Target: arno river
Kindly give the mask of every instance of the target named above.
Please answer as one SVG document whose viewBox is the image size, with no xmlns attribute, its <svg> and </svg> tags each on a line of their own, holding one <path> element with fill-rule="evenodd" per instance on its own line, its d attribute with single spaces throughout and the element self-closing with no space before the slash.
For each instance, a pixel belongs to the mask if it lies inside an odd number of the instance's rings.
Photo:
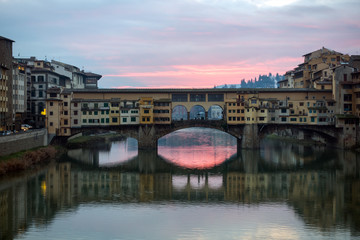
<svg viewBox="0 0 360 240">
<path fill-rule="evenodd" d="M 268 239 L 360 239 L 360 203 L 359 156 L 352 152 L 335 150 L 313 145 L 307 146 L 275 140 L 263 140 L 260 150 L 237 150 L 237 141 L 225 133 L 207 129 L 194 128 L 179 131 L 159 140 L 158 151 L 137 151 L 137 141 L 131 138 L 116 142 L 102 143 L 98 148 L 70 150 L 61 162 L 18 176 L 11 176 L 0 180 L 0 239 Z"/>
</svg>

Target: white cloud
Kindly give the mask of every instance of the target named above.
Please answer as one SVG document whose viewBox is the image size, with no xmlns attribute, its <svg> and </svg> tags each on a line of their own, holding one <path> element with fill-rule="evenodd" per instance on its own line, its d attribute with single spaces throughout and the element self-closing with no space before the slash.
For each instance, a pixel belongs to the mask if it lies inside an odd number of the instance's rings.
<svg viewBox="0 0 360 240">
<path fill-rule="evenodd" d="M 247 0 L 248 2 L 257 6 L 258 7 L 281 7 L 293 4 L 299 1 L 297 0 Z"/>
</svg>

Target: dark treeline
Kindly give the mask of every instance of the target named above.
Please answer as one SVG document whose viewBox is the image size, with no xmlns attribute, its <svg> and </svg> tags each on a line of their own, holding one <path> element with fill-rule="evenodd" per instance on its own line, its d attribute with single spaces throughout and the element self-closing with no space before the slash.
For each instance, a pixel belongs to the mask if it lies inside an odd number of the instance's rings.
<svg viewBox="0 0 360 240">
<path fill-rule="evenodd" d="M 259 75 L 258 78 L 248 80 L 242 79 L 240 83 L 241 84 L 228 84 L 216 86 L 213 88 L 276 88 L 277 86 L 277 82 L 283 79 L 285 77 L 277 73 L 274 77 L 270 72 L 269 75 Z"/>
</svg>

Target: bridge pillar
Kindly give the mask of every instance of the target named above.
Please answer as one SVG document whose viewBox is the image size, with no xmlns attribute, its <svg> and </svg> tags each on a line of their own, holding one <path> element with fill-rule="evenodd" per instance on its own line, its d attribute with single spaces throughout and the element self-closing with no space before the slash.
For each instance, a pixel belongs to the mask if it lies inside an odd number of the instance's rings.
<svg viewBox="0 0 360 240">
<path fill-rule="evenodd" d="M 156 133 L 154 125 L 140 125 L 138 131 L 138 148 L 141 149 L 157 149 L 157 142 Z"/>
<path fill-rule="evenodd" d="M 257 124 L 246 124 L 244 127 L 242 136 L 241 141 L 241 148 L 246 149 L 256 149 L 260 147 L 260 140 L 258 126 Z"/>
</svg>

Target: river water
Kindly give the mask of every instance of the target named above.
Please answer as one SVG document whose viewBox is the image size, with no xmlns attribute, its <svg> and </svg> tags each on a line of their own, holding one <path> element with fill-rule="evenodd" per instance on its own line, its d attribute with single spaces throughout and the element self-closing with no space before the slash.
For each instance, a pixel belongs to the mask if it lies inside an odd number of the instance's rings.
<svg viewBox="0 0 360 240">
<path fill-rule="evenodd" d="M 359 156 L 352 152 L 329 149 L 317 145 L 307 146 L 275 140 L 264 140 L 259 150 L 237 150 L 237 141 L 229 135 L 215 130 L 193 128 L 179 131 L 158 140 L 158 151 L 137 151 L 137 141 L 131 138 L 115 142 L 103 143 L 98 148 L 69 150 L 68 154 L 60 162 L 17 176 L 9 176 L 0 180 L 0 239 L 221 239 L 360 239 L 360 201 Z"/>
</svg>

